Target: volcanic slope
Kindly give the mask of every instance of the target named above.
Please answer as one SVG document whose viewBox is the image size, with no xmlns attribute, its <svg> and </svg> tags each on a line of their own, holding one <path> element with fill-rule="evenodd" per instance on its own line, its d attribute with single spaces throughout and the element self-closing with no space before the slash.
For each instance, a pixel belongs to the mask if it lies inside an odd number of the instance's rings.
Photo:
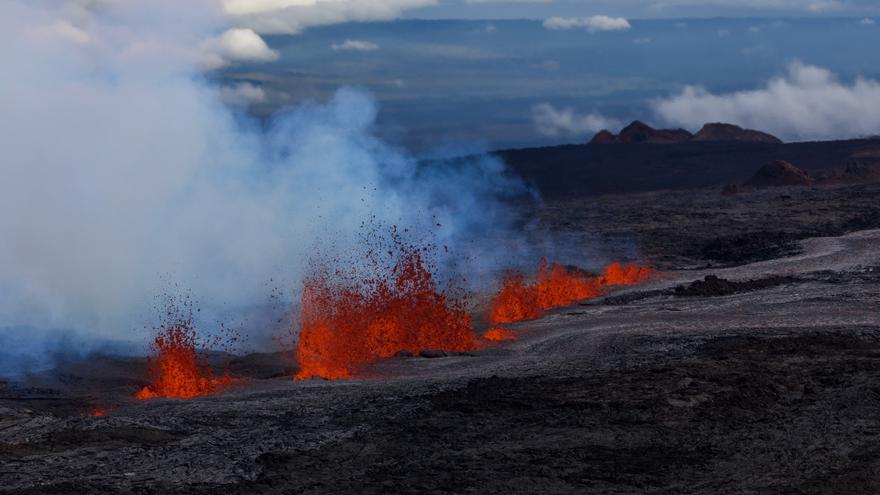
<svg viewBox="0 0 880 495">
<path fill-rule="evenodd" d="M 789 196 L 778 205 L 801 201 L 784 224 L 794 235 L 785 249 L 761 252 L 758 261 L 712 260 L 713 250 L 699 250 L 691 257 L 667 256 L 664 271 L 646 284 L 548 313 L 543 319 L 509 326 L 521 338 L 472 353 L 431 359 L 412 357 L 391 358 L 373 367 L 364 379 L 345 381 L 292 381 L 294 370 L 273 354 L 234 357 L 231 373 L 251 379 L 223 394 L 189 400 L 130 401 L 146 365 L 142 360 L 99 360 L 71 364 L 25 382 L 0 383 L 0 493 L 269 493 L 831 493 L 864 494 L 880 492 L 880 242 L 880 230 L 855 230 L 850 217 L 867 214 L 877 201 L 855 202 L 853 190 L 866 198 L 876 191 L 862 187 L 854 189 L 796 190 L 723 198 L 715 192 L 689 192 L 686 212 L 705 205 L 708 217 L 690 214 L 673 217 L 680 231 L 703 234 L 705 242 L 723 236 L 764 236 L 784 226 L 770 194 Z M 619 207 L 635 212 L 639 201 L 654 203 L 667 222 L 680 197 L 675 192 L 643 197 L 603 198 L 607 210 L 597 209 L 594 228 L 604 230 L 603 214 L 651 236 L 659 234 L 650 211 L 640 220 L 612 214 Z M 582 212 L 560 202 L 542 213 L 583 231 Z M 723 232 L 699 227 L 703 221 L 715 225 L 725 214 L 742 222 L 728 222 Z M 680 245 L 661 242 L 648 246 L 657 253 L 678 252 Z M 834 236 L 808 237 L 809 232 L 833 232 Z"/>
</svg>

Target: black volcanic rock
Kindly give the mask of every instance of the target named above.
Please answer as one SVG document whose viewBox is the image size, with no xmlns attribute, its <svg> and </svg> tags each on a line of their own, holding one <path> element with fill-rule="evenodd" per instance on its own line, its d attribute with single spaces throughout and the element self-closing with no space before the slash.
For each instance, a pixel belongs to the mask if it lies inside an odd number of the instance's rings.
<svg viewBox="0 0 880 495">
<path fill-rule="evenodd" d="M 782 144 L 781 140 L 767 133 L 749 129 L 744 129 L 735 125 L 723 123 L 708 123 L 693 136 L 692 140 L 698 142 L 725 141 L 755 142 L 762 143 Z"/>
<path fill-rule="evenodd" d="M 431 359 L 447 357 L 450 356 L 448 352 L 441 350 L 433 350 L 427 349 L 420 352 L 420 357 Z"/>
<path fill-rule="evenodd" d="M 722 189 L 721 194 L 727 196 L 732 196 L 753 191 L 753 188 L 745 185 L 734 183 L 730 183 L 725 185 Z"/>
<path fill-rule="evenodd" d="M 765 165 L 758 170 L 755 175 L 743 185 L 758 188 L 780 187 L 787 186 L 809 186 L 813 184 L 814 180 L 809 174 L 788 162 L 783 160 L 776 160 Z"/>
<path fill-rule="evenodd" d="M 742 281 L 732 281 L 713 275 L 706 275 L 704 279 L 695 281 L 688 285 L 682 285 L 675 287 L 672 291 L 674 295 L 682 297 L 718 297 L 771 288 L 798 281 L 793 277 L 772 276 L 767 278 Z"/>
<path fill-rule="evenodd" d="M 846 184 L 865 183 L 880 182 L 880 164 L 874 164 L 857 161 L 852 161 L 843 169 L 837 169 L 818 173 L 815 178 L 815 183 L 824 185 L 837 184 Z"/>
<path fill-rule="evenodd" d="M 880 180 L 880 165 L 876 164 L 871 164 L 858 161 L 852 161 L 847 166 L 842 175 L 843 181 L 860 182 L 871 182 Z"/>
</svg>

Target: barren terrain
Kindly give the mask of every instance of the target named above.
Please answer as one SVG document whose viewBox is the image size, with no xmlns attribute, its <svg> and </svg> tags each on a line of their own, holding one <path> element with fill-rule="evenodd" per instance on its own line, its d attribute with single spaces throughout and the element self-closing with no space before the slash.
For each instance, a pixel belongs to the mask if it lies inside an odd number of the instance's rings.
<svg viewBox="0 0 880 495">
<path fill-rule="evenodd" d="M 53 372 L 17 381 L 0 382 L 0 492 L 17 493 L 427 493 L 873 493 L 880 491 L 880 229 L 880 185 L 766 191 L 729 198 L 714 190 L 652 193 L 550 202 L 533 215 L 541 228 L 610 246 L 635 246 L 663 271 L 652 282 L 513 326 L 522 339 L 470 354 L 436 358 L 400 357 L 377 364 L 363 380 L 293 382 L 291 365 L 282 354 L 235 357 L 232 372 L 251 378 L 225 394 L 201 399 L 134 402 L 127 399 L 143 384 L 143 360 L 108 358 L 65 364 Z M 83 415 L 96 407 L 113 408 L 101 418 Z"/>
</svg>

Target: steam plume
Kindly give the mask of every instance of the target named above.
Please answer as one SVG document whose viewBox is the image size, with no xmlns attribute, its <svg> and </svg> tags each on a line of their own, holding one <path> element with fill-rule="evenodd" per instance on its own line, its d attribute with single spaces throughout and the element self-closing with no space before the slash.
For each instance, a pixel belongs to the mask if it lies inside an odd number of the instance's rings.
<svg viewBox="0 0 880 495">
<path fill-rule="evenodd" d="M 203 315 L 244 314 L 263 303 L 270 283 L 283 288 L 295 287 L 320 240 L 330 238 L 339 249 L 356 248 L 358 228 L 365 219 L 417 230 L 442 225 L 439 241 L 453 245 L 498 225 L 499 197 L 517 187 L 497 161 L 483 160 L 452 167 L 420 170 L 414 157 L 379 140 L 372 132 L 378 108 L 369 95 L 354 89 L 341 89 L 329 102 L 305 104 L 278 114 L 266 128 L 222 103 L 222 91 L 209 83 L 197 70 L 205 40 L 216 39 L 229 29 L 211 1 L 150 1 L 148 10 L 128 2 L 109 2 L 102 11 L 39 8 L 30 2 L 6 1 L 0 7 L 0 88 L 0 173 L 0 331 L 8 336 L 18 325 L 47 329 L 73 329 L 91 336 L 121 340 L 143 338 L 132 331 L 150 321 L 155 297 L 173 283 L 190 289 L 202 303 Z"/>
</svg>

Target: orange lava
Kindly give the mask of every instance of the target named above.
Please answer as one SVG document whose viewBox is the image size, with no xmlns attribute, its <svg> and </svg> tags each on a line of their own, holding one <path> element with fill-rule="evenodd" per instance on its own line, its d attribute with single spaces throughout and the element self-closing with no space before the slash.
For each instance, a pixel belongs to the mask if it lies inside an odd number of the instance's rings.
<svg viewBox="0 0 880 495">
<path fill-rule="evenodd" d="M 492 342 L 499 342 L 513 340 L 517 340 L 519 337 L 517 333 L 509 329 L 502 327 L 493 327 L 485 332 L 482 337 L 484 340 Z"/>
<path fill-rule="evenodd" d="M 488 318 L 490 324 L 509 323 L 539 318 L 544 311 L 554 308 L 567 306 L 579 301 L 601 296 L 607 286 L 632 285 L 641 283 L 653 275 L 654 271 L 648 265 L 614 263 L 608 266 L 600 276 L 590 277 L 578 271 L 555 264 L 549 263 L 543 258 L 534 282 L 528 282 L 522 274 L 514 274 L 506 277 L 498 294 L 491 303 Z"/>
<path fill-rule="evenodd" d="M 95 407 L 89 411 L 81 414 L 81 416 L 88 417 L 105 417 L 113 411 L 113 408 L 105 407 Z"/>
<path fill-rule="evenodd" d="M 202 360 L 196 351 L 196 333 L 190 321 L 185 321 L 163 326 L 155 337 L 153 343 L 154 354 L 149 358 L 149 371 L 152 383 L 138 392 L 134 398 L 143 400 L 161 397 L 168 398 L 190 398 L 214 394 L 232 382 L 227 373 L 218 378 L 214 377 L 209 365 Z"/>
<path fill-rule="evenodd" d="M 395 238 L 396 252 L 389 252 L 394 258 L 394 263 L 378 276 L 368 277 L 345 275 L 337 271 L 331 276 L 325 273 L 314 275 L 305 280 L 302 296 L 299 339 L 296 354 L 300 369 L 294 378 L 300 380 L 319 377 L 332 380 L 349 378 L 366 364 L 406 351 L 416 354 L 426 349 L 465 351 L 477 349 L 477 341 L 470 318 L 459 301 L 454 300 L 438 288 L 423 255 L 424 250 L 402 244 Z"/>
</svg>

